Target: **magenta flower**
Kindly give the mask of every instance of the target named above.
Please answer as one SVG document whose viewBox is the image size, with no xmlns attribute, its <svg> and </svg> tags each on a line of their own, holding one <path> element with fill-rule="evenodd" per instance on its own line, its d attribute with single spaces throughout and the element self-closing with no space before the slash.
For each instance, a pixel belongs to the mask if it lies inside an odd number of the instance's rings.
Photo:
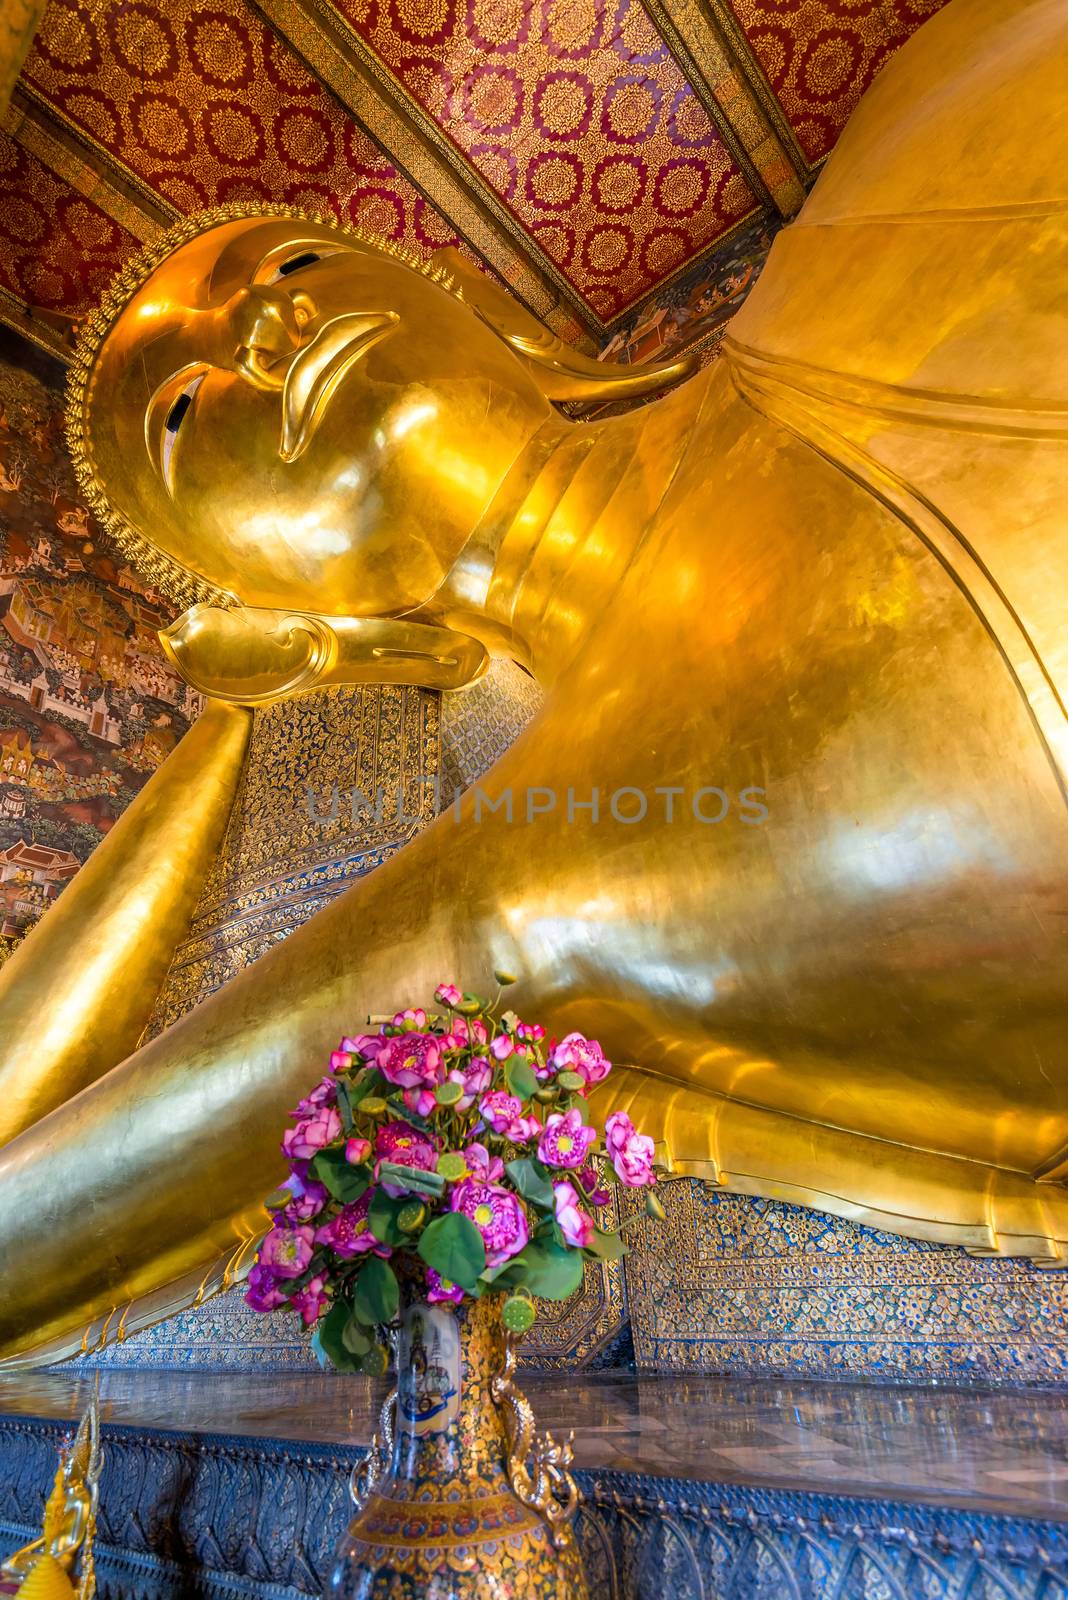
<svg viewBox="0 0 1068 1600">
<path fill-rule="evenodd" d="M 324 1276 L 318 1275 L 311 1279 L 305 1287 L 292 1296 L 291 1305 L 300 1312 L 304 1325 L 311 1326 L 318 1320 L 329 1302 L 326 1292 L 326 1280 Z"/>
<path fill-rule="evenodd" d="M 468 1217 L 480 1231 L 485 1245 L 487 1266 L 501 1265 L 524 1248 L 528 1241 L 529 1231 L 525 1213 L 517 1197 L 505 1188 L 481 1182 L 470 1177 L 453 1188 L 450 1198 L 450 1209 Z"/>
<path fill-rule="evenodd" d="M 568 1070 L 574 1071 L 583 1078 L 588 1087 L 605 1080 L 611 1070 L 611 1064 L 605 1057 L 597 1040 L 588 1040 L 580 1033 L 574 1031 L 553 1047 L 548 1064 L 557 1072 Z"/>
<path fill-rule="evenodd" d="M 597 1171 L 590 1165 L 584 1165 L 579 1174 L 579 1182 L 589 1203 L 596 1207 L 602 1207 L 608 1204 L 611 1198 L 610 1191 L 599 1186 Z"/>
<path fill-rule="evenodd" d="M 570 1181 L 563 1180 L 553 1183 L 554 1205 L 556 1220 L 568 1245 L 578 1248 L 586 1248 L 590 1243 L 594 1233 L 594 1224 L 592 1218 L 581 1206 L 581 1196 Z"/>
<path fill-rule="evenodd" d="M 522 1117 L 522 1101 L 502 1090 L 494 1090 L 484 1095 L 479 1103 L 479 1110 L 487 1125 L 496 1133 L 514 1143 L 521 1144 L 528 1142 L 542 1127 L 535 1117 Z"/>
<path fill-rule="evenodd" d="M 510 1036 L 505 1033 L 494 1038 L 490 1046 L 490 1050 L 493 1056 L 499 1061 L 504 1061 L 513 1053 L 514 1045 Z"/>
<path fill-rule="evenodd" d="M 308 1095 L 300 1101 L 291 1115 L 296 1118 L 311 1118 L 322 1107 L 336 1105 L 337 1092 L 335 1083 L 329 1078 L 324 1078 Z"/>
<path fill-rule="evenodd" d="M 565 1169 L 577 1169 L 583 1166 L 590 1147 L 596 1142 L 598 1135 L 594 1127 L 583 1124 L 581 1113 L 577 1107 L 563 1113 L 553 1113 L 548 1117 L 538 1145 L 538 1157 L 547 1166 Z"/>
<path fill-rule="evenodd" d="M 390 1042 L 383 1033 L 362 1035 L 343 1041 L 343 1045 L 350 1047 L 347 1053 L 353 1056 L 359 1056 L 363 1062 L 373 1062 L 381 1050 Z"/>
<path fill-rule="evenodd" d="M 471 1175 L 483 1183 L 496 1183 L 504 1174 L 504 1163 L 498 1156 L 491 1157 L 485 1146 L 479 1142 L 473 1142 L 464 1149 L 463 1153 Z"/>
<path fill-rule="evenodd" d="M 287 1303 L 286 1296 L 278 1289 L 276 1280 L 267 1267 L 257 1263 L 251 1269 L 248 1275 L 245 1301 L 255 1312 L 265 1312 L 273 1310 Z"/>
<path fill-rule="evenodd" d="M 427 1267 L 427 1299 L 430 1304 L 441 1303 L 458 1304 L 463 1300 L 464 1290 L 449 1280 L 443 1279 L 435 1269 Z"/>
<path fill-rule="evenodd" d="M 258 1254 L 259 1264 L 269 1269 L 277 1279 L 289 1279 L 298 1277 L 306 1270 L 313 1256 L 313 1230 L 306 1226 L 287 1228 L 279 1226 L 277 1222 L 261 1243 Z"/>
<path fill-rule="evenodd" d="M 462 1112 L 470 1108 L 478 1096 L 488 1090 L 492 1081 L 492 1067 L 485 1057 L 473 1057 L 466 1066 L 457 1067 L 448 1073 L 449 1079 L 460 1084 L 464 1091 L 460 1100 L 456 1102 L 455 1110 Z"/>
<path fill-rule="evenodd" d="M 315 1231 L 314 1243 L 328 1246 L 339 1258 L 347 1260 L 371 1251 L 381 1256 L 387 1256 L 391 1253 L 389 1247 L 382 1245 L 374 1235 L 367 1221 L 367 1217 L 374 1191 L 370 1189 L 355 1202 L 345 1206 L 331 1219 Z"/>
<path fill-rule="evenodd" d="M 282 1153 L 290 1160 L 309 1160 L 322 1148 L 340 1136 L 342 1129 L 341 1119 L 336 1110 L 330 1106 L 319 1110 L 315 1115 L 297 1123 L 295 1127 L 286 1131 L 281 1142 Z"/>
<path fill-rule="evenodd" d="M 335 1073 L 348 1071 L 351 1067 L 356 1056 L 361 1054 L 359 1047 L 359 1040 L 345 1035 L 340 1042 L 338 1048 L 331 1054 L 330 1063 L 331 1071 Z"/>
<path fill-rule="evenodd" d="M 618 1177 L 623 1184 L 631 1187 L 652 1186 L 657 1182 L 652 1167 L 655 1143 L 647 1136 L 637 1133 L 627 1114 L 618 1111 L 608 1117 L 605 1124 L 605 1143 Z"/>
<path fill-rule="evenodd" d="M 329 1200 L 329 1193 L 323 1184 L 307 1178 L 306 1174 L 293 1172 L 281 1187 L 290 1192 L 292 1198 L 284 1209 L 283 1215 L 286 1221 L 292 1224 L 299 1224 L 310 1220 L 320 1213 Z"/>
<path fill-rule="evenodd" d="M 435 991 L 435 999 L 440 1003 L 452 1008 L 458 1006 L 462 1000 L 462 993 L 454 983 L 442 982 Z"/>
<path fill-rule="evenodd" d="M 369 1140 L 359 1137 L 351 1137 L 345 1145 L 345 1161 L 354 1165 L 361 1164 L 369 1159 L 373 1150 Z"/>
<path fill-rule="evenodd" d="M 423 1171 L 432 1171 L 436 1168 L 438 1148 L 430 1137 L 403 1121 L 395 1121 L 378 1130 L 375 1142 L 376 1167 L 374 1176 L 378 1179 L 381 1162 L 385 1161 Z M 382 1182 L 385 1192 L 395 1198 L 408 1191 L 394 1183 Z"/>
<path fill-rule="evenodd" d="M 440 1040 L 435 1035 L 412 1032 L 386 1039 L 376 1058 L 378 1069 L 388 1081 L 402 1088 L 436 1087 L 444 1078 L 444 1067 Z"/>
<path fill-rule="evenodd" d="M 545 1038 L 545 1028 L 539 1024 L 533 1024 L 519 1023 L 516 1027 L 515 1031 L 518 1038 L 525 1041 L 537 1042 Z"/>
</svg>

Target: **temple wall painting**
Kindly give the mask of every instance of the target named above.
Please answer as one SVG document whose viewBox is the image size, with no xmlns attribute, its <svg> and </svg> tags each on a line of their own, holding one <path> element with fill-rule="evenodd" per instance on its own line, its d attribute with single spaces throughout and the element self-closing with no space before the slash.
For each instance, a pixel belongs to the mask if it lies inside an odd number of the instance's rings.
<svg viewBox="0 0 1068 1600">
<path fill-rule="evenodd" d="M 6 330 L 0 330 L 0 959 L 6 957 L 52 902 L 184 733 L 199 708 L 197 696 L 168 668 L 156 639 L 157 630 L 171 618 L 165 604 L 103 545 L 75 491 L 62 431 L 62 367 Z"/>
</svg>

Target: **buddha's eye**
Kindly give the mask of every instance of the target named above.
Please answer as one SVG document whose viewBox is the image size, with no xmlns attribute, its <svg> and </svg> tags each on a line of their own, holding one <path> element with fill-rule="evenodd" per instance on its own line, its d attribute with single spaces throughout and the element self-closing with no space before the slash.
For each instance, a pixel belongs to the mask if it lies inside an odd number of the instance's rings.
<svg viewBox="0 0 1068 1600">
<path fill-rule="evenodd" d="M 204 374 L 200 373 L 189 382 L 173 402 L 166 416 L 164 424 L 162 444 L 162 470 L 165 481 L 170 485 L 171 481 L 171 459 L 180 428 L 191 407 L 197 391 L 203 381 Z"/>
<path fill-rule="evenodd" d="M 314 252 L 306 251 L 292 257 L 280 264 L 266 281 L 269 284 L 277 282 L 281 279 L 289 276 L 315 263 L 321 259 L 320 255 Z"/>
</svg>

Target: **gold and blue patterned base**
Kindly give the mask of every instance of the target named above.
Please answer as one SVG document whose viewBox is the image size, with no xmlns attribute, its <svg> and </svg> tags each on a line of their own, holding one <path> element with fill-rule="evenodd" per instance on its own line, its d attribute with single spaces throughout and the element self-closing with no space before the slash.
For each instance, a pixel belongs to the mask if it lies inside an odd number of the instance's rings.
<svg viewBox="0 0 1068 1600">
<path fill-rule="evenodd" d="M 637 1223 L 627 1232 L 633 1249 L 625 1264 L 635 1356 L 639 1369 L 912 1382 L 1068 1384 L 1068 1274 L 1035 1267 L 1028 1260 L 973 1257 L 961 1249 L 895 1236 L 794 1205 L 735 1194 L 692 1178 L 663 1184 L 667 1223 Z"/>
</svg>

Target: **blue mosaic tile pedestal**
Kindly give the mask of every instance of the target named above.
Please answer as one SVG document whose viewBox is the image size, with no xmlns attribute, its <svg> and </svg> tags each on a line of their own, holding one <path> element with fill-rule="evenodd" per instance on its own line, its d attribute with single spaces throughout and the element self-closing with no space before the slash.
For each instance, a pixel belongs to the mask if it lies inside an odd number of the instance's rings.
<svg viewBox="0 0 1068 1600">
<path fill-rule="evenodd" d="M 1068 1526 L 1060 1522 L 993 1515 L 901 1501 L 820 1494 L 594 1469 L 579 1472 L 584 1502 L 578 1523 L 594 1600 L 1064 1600 L 1068 1595 Z M 297 1600 L 318 1595 L 348 1513 L 347 1476 L 361 1449 L 259 1438 L 106 1425 L 97 1557 L 100 1600 L 215 1600 L 238 1595 L 249 1600 Z M 8 1552 L 34 1536 L 60 1445 L 71 1429 L 57 1420 L 0 1416 L 0 1551 Z"/>
</svg>

